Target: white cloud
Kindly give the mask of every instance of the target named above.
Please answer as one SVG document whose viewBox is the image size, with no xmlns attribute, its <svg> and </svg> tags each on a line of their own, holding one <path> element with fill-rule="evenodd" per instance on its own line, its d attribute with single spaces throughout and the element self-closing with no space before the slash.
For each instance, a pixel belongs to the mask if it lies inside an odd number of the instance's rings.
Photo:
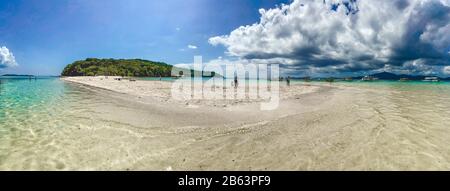
<svg viewBox="0 0 450 191">
<path fill-rule="evenodd" d="M 0 68 L 3 68 L 16 66 L 18 65 L 12 52 L 10 52 L 8 48 L 4 46 L 0 47 Z"/>
<path fill-rule="evenodd" d="M 346 72 L 381 69 L 387 65 L 402 66 L 406 63 L 421 59 L 424 65 L 441 65 L 450 64 L 450 56 L 447 52 L 450 39 L 450 0 L 381 0 L 377 1 L 369 0 L 295 0 L 290 4 L 267 10 L 262 9 L 259 11 L 261 15 L 260 21 L 251 25 L 241 26 L 229 34 L 210 38 L 209 43 L 215 46 L 222 45 L 226 47 L 228 55 L 244 59 L 278 59 L 289 60 L 292 64 L 291 68 L 301 68 L 324 72 L 334 71 L 339 72 Z M 332 11 L 332 7 L 338 8 Z"/>
<path fill-rule="evenodd" d="M 187 47 L 190 49 L 197 49 L 198 47 L 194 45 L 188 45 Z"/>
<path fill-rule="evenodd" d="M 450 75 L 450 66 L 445 66 L 443 69 L 443 73 L 449 75 Z"/>
<path fill-rule="evenodd" d="M 420 59 L 416 59 L 418 60 L 404 62 L 404 64 L 400 66 L 396 66 L 386 65 L 384 69 L 385 71 L 397 73 L 402 74 L 424 75 L 433 75 L 437 74 L 438 71 L 437 66 L 433 66 L 427 65 L 425 60 Z"/>
</svg>

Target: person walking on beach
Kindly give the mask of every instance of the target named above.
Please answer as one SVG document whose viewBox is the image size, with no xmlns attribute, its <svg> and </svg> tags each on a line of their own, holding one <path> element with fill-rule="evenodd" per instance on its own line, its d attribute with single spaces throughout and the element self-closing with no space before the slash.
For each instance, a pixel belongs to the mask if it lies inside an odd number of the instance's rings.
<svg viewBox="0 0 450 191">
<path fill-rule="evenodd" d="M 238 79 L 237 75 L 235 75 L 234 80 L 234 85 L 236 89 L 238 86 Z"/>
<path fill-rule="evenodd" d="M 290 77 L 289 75 L 286 79 L 287 86 L 290 86 Z"/>
</svg>

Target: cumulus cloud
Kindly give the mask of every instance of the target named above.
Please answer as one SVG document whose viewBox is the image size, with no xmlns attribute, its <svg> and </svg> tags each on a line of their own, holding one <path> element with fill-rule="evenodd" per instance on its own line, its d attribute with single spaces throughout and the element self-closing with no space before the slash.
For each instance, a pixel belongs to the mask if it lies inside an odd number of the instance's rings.
<svg viewBox="0 0 450 191">
<path fill-rule="evenodd" d="M 210 38 L 209 43 L 215 46 L 220 45 L 227 47 L 227 55 L 249 60 L 258 59 L 280 59 L 287 70 L 294 71 L 305 70 L 322 73 L 331 72 L 344 72 L 375 71 L 390 66 L 399 69 L 411 66 L 411 63 L 421 63 L 421 65 L 430 67 L 437 66 L 450 65 L 450 55 L 448 54 L 450 47 L 450 0 L 326 0 L 322 1 L 314 0 L 294 0 L 291 4 L 279 6 L 270 10 L 260 9 L 261 18 L 259 22 L 251 25 L 242 26 L 234 30 L 229 34 Z"/>
<path fill-rule="evenodd" d="M 424 75 L 435 75 L 439 74 L 442 67 L 442 66 L 431 65 L 427 65 L 427 64 L 426 60 L 420 59 L 417 60 L 404 62 L 406 63 L 400 66 L 390 65 L 385 65 L 385 67 L 381 70 L 385 71 L 402 74 Z"/>
<path fill-rule="evenodd" d="M 17 66 L 17 63 L 14 56 L 12 52 L 10 52 L 8 48 L 4 46 L 3 46 L 1 47 L 0 48 L 0 69 L 10 67 Z"/>
<path fill-rule="evenodd" d="M 190 49 L 197 49 L 198 47 L 194 45 L 188 45 L 187 47 Z"/>
<path fill-rule="evenodd" d="M 443 73 L 449 75 L 450 75 L 450 66 L 445 66 L 443 69 Z"/>
</svg>

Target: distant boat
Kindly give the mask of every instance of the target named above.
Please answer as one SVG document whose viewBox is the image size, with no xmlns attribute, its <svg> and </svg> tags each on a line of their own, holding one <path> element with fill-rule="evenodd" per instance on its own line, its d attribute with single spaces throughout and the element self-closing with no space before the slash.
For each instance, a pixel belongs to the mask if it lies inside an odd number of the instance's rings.
<svg viewBox="0 0 450 191">
<path fill-rule="evenodd" d="M 353 78 L 351 77 L 347 77 L 343 79 L 346 81 L 353 81 Z"/>
<path fill-rule="evenodd" d="M 371 76 L 365 76 L 360 80 L 365 81 L 373 81 L 378 80 L 378 78 Z"/>
<path fill-rule="evenodd" d="M 437 77 L 425 77 L 424 80 L 421 81 L 428 82 L 438 82 L 441 80 Z"/>
<path fill-rule="evenodd" d="M 400 78 L 399 81 L 401 82 L 405 82 L 409 81 L 409 78 Z"/>
</svg>

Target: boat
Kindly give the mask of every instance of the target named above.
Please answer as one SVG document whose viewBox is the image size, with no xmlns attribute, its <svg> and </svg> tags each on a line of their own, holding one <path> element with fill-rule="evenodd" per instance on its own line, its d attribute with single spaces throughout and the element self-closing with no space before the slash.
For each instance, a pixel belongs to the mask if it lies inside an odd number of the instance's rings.
<svg viewBox="0 0 450 191">
<path fill-rule="evenodd" d="M 374 81 L 379 79 L 372 76 L 365 76 L 360 80 L 365 81 Z"/>
<path fill-rule="evenodd" d="M 438 82 L 441 80 L 437 77 L 425 77 L 424 80 L 421 81 L 428 82 Z"/>
<path fill-rule="evenodd" d="M 400 78 L 399 81 L 402 82 L 406 82 L 410 80 L 407 78 Z"/>
</svg>

